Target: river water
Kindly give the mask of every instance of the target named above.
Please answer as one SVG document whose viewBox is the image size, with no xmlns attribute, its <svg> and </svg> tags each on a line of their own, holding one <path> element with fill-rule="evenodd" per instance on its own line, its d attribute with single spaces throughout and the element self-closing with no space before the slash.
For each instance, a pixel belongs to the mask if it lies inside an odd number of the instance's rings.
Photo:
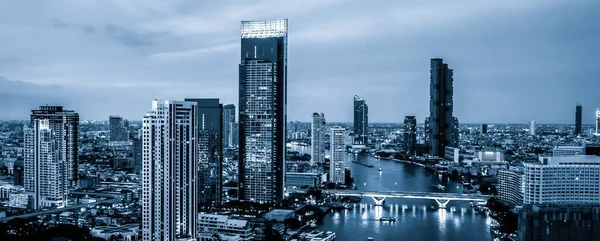
<svg viewBox="0 0 600 241">
<path fill-rule="evenodd" d="M 388 198 L 383 206 L 375 206 L 372 198 L 366 197 L 359 203 L 355 203 L 352 210 L 332 211 L 324 217 L 318 229 L 336 232 L 336 240 L 347 241 L 363 241 L 370 237 L 377 241 L 402 241 L 407 240 L 430 241 L 492 241 L 493 237 L 489 228 L 491 220 L 485 213 L 477 212 L 469 206 L 469 201 L 450 201 L 445 209 L 439 209 L 436 202 L 432 200 Z M 427 171 L 422 167 L 392 160 L 383 160 L 368 156 L 350 154 L 346 155 L 346 167 L 349 167 L 359 190 L 374 191 L 417 191 L 440 192 L 462 192 L 462 185 Z M 395 217 L 397 221 L 393 223 L 381 222 L 377 220 L 382 217 Z M 374 165 L 373 169 L 352 162 L 353 160 Z M 445 186 L 445 190 L 441 190 L 437 187 L 438 183 Z"/>
</svg>

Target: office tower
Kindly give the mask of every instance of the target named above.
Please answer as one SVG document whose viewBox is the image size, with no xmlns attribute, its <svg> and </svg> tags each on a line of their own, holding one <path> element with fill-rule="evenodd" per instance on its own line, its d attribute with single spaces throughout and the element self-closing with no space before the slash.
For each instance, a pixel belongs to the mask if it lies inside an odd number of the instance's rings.
<svg viewBox="0 0 600 241">
<path fill-rule="evenodd" d="M 571 240 L 575 241 L 586 240 L 597 240 L 600 235 L 600 207 L 592 205 L 551 204 L 553 205 L 524 205 L 519 209 L 518 226 L 518 240 L 525 241 L 564 241 Z"/>
<path fill-rule="evenodd" d="M 110 138 L 109 139 L 111 143 L 124 143 L 129 141 L 129 134 L 126 127 L 125 128 L 125 123 L 123 118 L 119 116 L 110 116 L 109 119 L 109 134 Z"/>
<path fill-rule="evenodd" d="M 271 21 L 245 21 L 241 23 L 241 61 L 239 68 L 239 200 L 278 204 L 282 201 L 285 182 L 286 130 L 287 118 L 286 114 L 287 96 L 287 19 Z"/>
<path fill-rule="evenodd" d="M 235 107 L 236 106 L 232 104 L 228 104 L 228 105 L 223 106 L 223 146 L 231 148 L 235 146 L 234 128 L 236 124 Z"/>
<path fill-rule="evenodd" d="M 585 152 L 585 147 L 583 146 L 555 146 L 557 147 L 553 148 L 552 155 L 554 157 L 559 157 L 574 156 L 587 154 Z"/>
<path fill-rule="evenodd" d="M 368 130 L 368 106 L 365 100 L 361 98 L 357 95 L 354 95 L 354 140 L 353 144 L 358 145 L 368 145 L 368 139 L 369 135 Z"/>
<path fill-rule="evenodd" d="M 497 174 L 498 182 L 498 198 L 513 207 L 522 205 L 523 201 L 524 185 L 524 175 L 522 171 L 504 169 L 500 169 Z"/>
<path fill-rule="evenodd" d="M 540 162 L 536 163 L 524 163 L 525 168 L 524 175 L 525 184 L 524 193 L 524 204 L 591 204 L 600 205 L 600 182 L 597 180 L 600 175 L 600 157 L 596 156 L 578 155 L 580 156 L 556 157 L 550 157 L 544 156 L 539 158 Z"/>
<path fill-rule="evenodd" d="M 595 123 L 596 121 L 596 129 L 595 134 L 596 136 L 600 136 L 600 109 L 597 109 L 596 112 Z"/>
<path fill-rule="evenodd" d="M 406 116 L 404 120 L 404 149 L 405 153 L 412 156 L 415 155 L 415 149 L 417 136 L 416 131 L 417 127 L 416 126 L 416 120 L 415 116 Z"/>
<path fill-rule="evenodd" d="M 24 184 L 24 165 L 23 161 L 19 160 L 17 161 L 15 161 L 13 168 L 13 173 L 14 177 L 13 184 L 16 185 L 23 186 Z"/>
<path fill-rule="evenodd" d="M 581 134 L 582 130 L 582 106 L 579 104 L 576 105 L 575 122 L 575 129 L 574 134 L 577 135 Z"/>
<path fill-rule="evenodd" d="M 459 136 L 460 134 L 459 129 L 460 131 L 459 125 L 459 121 L 457 117 L 453 117 L 453 122 L 452 135 L 451 146 L 458 147 L 459 145 Z"/>
<path fill-rule="evenodd" d="M 24 127 L 24 153 L 25 175 L 25 188 L 34 194 L 33 201 L 33 208 L 38 209 L 45 207 L 60 208 L 67 206 L 68 184 L 65 155 L 62 155 L 60 143 L 61 136 L 54 130 L 50 126 L 50 121 L 47 119 L 35 119 L 32 124 Z"/>
<path fill-rule="evenodd" d="M 332 127 L 330 135 L 331 140 L 330 144 L 331 156 L 330 162 L 329 181 L 335 183 L 345 183 L 345 154 L 344 133 L 345 129 L 340 127 Z"/>
<path fill-rule="evenodd" d="M 198 174 L 198 201 L 200 205 L 207 206 L 219 206 L 222 201 L 222 179 L 223 149 L 222 145 L 223 141 L 223 105 L 219 103 L 219 99 L 215 98 L 203 99 L 186 98 L 185 101 L 195 102 L 197 104 L 198 124 L 199 163 L 198 166 L 199 173 Z"/>
<path fill-rule="evenodd" d="M 78 143 L 79 137 L 79 114 L 78 114 L 71 110 L 64 110 L 62 106 L 40 106 L 40 110 L 32 110 L 30 118 L 30 128 L 34 128 L 36 120 L 48 120 L 48 128 L 52 131 L 58 147 L 60 151 L 59 155 L 59 159 L 65 162 L 64 172 L 60 174 L 64 179 L 63 181 L 67 187 L 71 187 L 77 185 L 77 163 L 79 159 Z M 33 172 L 27 175 L 27 172 L 33 171 L 33 156 L 30 160 L 24 159 L 25 171 L 25 185 L 32 184 Z M 27 150 L 31 152 L 32 150 Z"/>
<path fill-rule="evenodd" d="M 163 101 L 153 100 L 152 109 L 143 117 L 142 128 L 143 161 L 142 174 L 142 241 L 169 241 L 181 238 L 195 239 L 197 227 L 197 172 L 198 154 L 197 135 L 198 119 L 196 103 L 183 101 Z"/>
<path fill-rule="evenodd" d="M 449 68 L 447 64 L 440 58 L 432 58 L 430 64 L 430 100 L 429 135 L 430 154 L 433 156 L 444 156 L 445 146 L 457 146 L 457 131 L 456 127 L 458 120 L 453 117 L 453 70 Z"/>
<path fill-rule="evenodd" d="M 536 124 L 535 120 L 531 120 L 533 121 L 530 121 L 529 126 L 529 131 L 530 135 L 531 135 L 535 136 L 536 134 Z"/>
<path fill-rule="evenodd" d="M 426 117 L 424 121 L 424 139 L 427 146 L 428 144 L 430 149 L 431 147 L 430 143 L 431 141 L 431 130 L 430 117 Z"/>
<path fill-rule="evenodd" d="M 487 134 L 488 132 L 488 125 L 486 124 L 482 124 L 481 127 L 481 134 Z"/>
<path fill-rule="evenodd" d="M 132 146 L 132 156 L 134 163 L 134 173 L 139 174 L 143 173 L 142 172 L 142 140 L 141 129 L 139 134 L 134 138 L 133 137 Z"/>
<path fill-rule="evenodd" d="M 324 161 L 325 157 L 325 123 L 326 125 L 325 117 L 323 113 L 313 113 L 312 117 L 311 136 L 311 145 L 312 149 L 311 164 L 320 164 Z"/>
</svg>

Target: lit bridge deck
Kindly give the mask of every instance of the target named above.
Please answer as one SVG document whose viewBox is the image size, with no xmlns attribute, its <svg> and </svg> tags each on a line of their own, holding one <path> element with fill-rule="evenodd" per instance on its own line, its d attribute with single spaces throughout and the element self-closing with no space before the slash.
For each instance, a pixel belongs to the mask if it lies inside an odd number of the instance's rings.
<svg viewBox="0 0 600 241">
<path fill-rule="evenodd" d="M 486 201 L 493 196 L 485 195 L 471 194 L 449 193 L 423 192 L 394 191 L 372 191 L 350 190 L 339 190 L 322 190 L 322 194 L 332 194 L 338 196 L 349 196 L 370 197 L 374 200 L 376 205 L 382 205 L 383 201 L 387 198 L 423 199 L 428 199 L 435 200 L 438 204 L 440 208 L 445 208 L 449 201 L 453 200 L 466 201 Z"/>
</svg>

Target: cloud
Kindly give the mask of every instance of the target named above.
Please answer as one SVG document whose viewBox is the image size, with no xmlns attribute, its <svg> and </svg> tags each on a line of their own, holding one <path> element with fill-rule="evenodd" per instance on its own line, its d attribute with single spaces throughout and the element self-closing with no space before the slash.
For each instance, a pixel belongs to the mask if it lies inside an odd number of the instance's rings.
<svg viewBox="0 0 600 241">
<path fill-rule="evenodd" d="M 226 52 L 230 52 L 235 49 L 240 47 L 238 43 L 228 43 L 204 48 L 200 48 L 180 51 L 169 52 L 165 52 L 153 53 L 148 57 L 152 59 L 165 60 L 178 60 L 190 58 L 199 57 L 206 54 L 216 54 Z"/>
<path fill-rule="evenodd" d="M 168 34 L 168 33 L 164 32 L 160 33 L 139 33 L 132 30 L 127 29 L 123 27 L 112 24 L 108 24 L 105 26 L 105 30 L 109 37 L 118 41 L 125 45 L 134 47 L 141 46 L 145 46 L 154 45 L 156 40 L 157 39 Z"/>
</svg>

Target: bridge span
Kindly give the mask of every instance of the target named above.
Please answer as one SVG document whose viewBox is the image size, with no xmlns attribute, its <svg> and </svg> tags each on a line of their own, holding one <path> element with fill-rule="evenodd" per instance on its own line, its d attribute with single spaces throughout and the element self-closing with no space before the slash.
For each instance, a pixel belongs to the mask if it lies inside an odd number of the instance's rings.
<svg viewBox="0 0 600 241">
<path fill-rule="evenodd" d="M 330 189 L 326 190 L 322 190 L 322 194 L 332 194 L 338 196 L 349 196 L 370 197 L 374 200 L 376 205 L 382 205 L 384 200 L 388 198 L 422 199 L 428 199 L 435 200 L 440 208 L 445 208 L 448 203 L 452 200 L 467 201 L 486 201 L 493 196 L 487 195 L 470 194 L 450 193 L 424 192 L 394 191 L 373 191 L 351 190 L 341 190 L 337 189 L 333 190 Z"/>
</svg>

